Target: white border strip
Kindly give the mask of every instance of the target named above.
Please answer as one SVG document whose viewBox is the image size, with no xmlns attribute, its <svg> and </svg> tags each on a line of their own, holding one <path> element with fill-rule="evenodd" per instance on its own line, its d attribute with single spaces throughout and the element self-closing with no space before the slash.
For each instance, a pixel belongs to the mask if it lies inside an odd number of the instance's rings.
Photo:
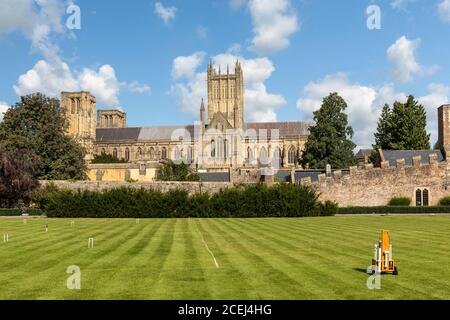
<svg viewBox="0 0 450 320">
<path fill-rule="evenodd" d="M 215 264 L 216 268 L 219 268 L 219 265 L 213 253 L 209 248 L 207 244 L 204 239 L 203 235 L 201 235 L 202 239 L 202 241 L 204 244 L 208 252 L 209 252 L 213 259 Z"/>
</svg>

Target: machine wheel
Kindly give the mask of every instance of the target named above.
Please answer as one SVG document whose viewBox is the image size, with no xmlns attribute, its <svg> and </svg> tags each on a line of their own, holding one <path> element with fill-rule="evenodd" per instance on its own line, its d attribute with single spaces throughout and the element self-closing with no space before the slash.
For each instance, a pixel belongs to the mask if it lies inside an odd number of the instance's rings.
<svg viewBox="0 0 450 320">
<path fill-rule="evenodd" d="M 394 268 L 393 275 L 398 275 L 398 269 L 396 265 Z"/>
</svg>

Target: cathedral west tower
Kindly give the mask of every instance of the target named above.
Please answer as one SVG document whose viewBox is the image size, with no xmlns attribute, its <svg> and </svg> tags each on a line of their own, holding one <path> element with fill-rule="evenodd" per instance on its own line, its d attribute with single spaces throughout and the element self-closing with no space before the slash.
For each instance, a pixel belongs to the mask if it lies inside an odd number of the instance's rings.
<svg viewBox="0 0 450 320">
<path fill-rule="evenodd" d="M 221 117 L 222 121 L 226 119 L 228 123 L 225 127 L 236 129 L 244 128 L 244 83 L 242 67 L 239 61 L 237 61 L 235 67 L 235 72 L 231 74 L 228 66 L 226 72 L 222 73 L 220 66 L 218 72 L 210 63 L 208 67 L 207 85 L 208 91 L 208 123 L 211 124 L 220 119 Z"/>
</svg>

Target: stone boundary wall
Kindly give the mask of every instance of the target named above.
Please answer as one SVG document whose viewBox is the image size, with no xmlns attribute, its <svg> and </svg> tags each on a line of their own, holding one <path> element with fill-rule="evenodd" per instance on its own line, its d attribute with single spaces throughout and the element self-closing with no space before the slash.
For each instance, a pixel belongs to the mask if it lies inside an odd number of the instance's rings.
<svg viewBox="0 0 450 320">
<path fill-rule="evenodd" d="M 367 165 L 363 168 L 351 167 L 349 175 L 342 175 L 340 171 L 334 172 L 332 176 L 328 177 L 324 174 L 319 175 L 319 181 L 312 183 L 310 178 L 305 178 L 301 179 L 300 184 L 306 184 L 315 185 L 320 193 L 320 198 L 322 201 L 329 200 L 336 202 L 342 207 L 355 206 L 384 206 L 394 197 L 407 197 L 412 200 L 411 204 L 415 206 L 415 193 L 417 189 L 427 189 L 429 192 L 429 205 L 437 205 L 440 199 L 445 196 L 450 195 L 446 185 L 447 162 L 438 162 L 436 155 L 431 155 L 428 164 L 422 164 L 420 156 L 414 157 L 412 166 L 405 166 L 405 159 L 398 159 L 395 167 L 390 167 L 387 161 L 381 163 L 381 168 L 374 168 L 372 164 Z"/>
<path fill-rule="evenodd" d="M 87 190 L 94 191 L 101 191 L 120 188 L 123 187 L 140 189 L 142 188 L 150 190 L 156 190 L 164 192 L 175 189 L 180 189 L 185 190 L 192 194 L 203 192 L 208 192 L 212 194 L 219 192 L 222 189 L 233 187 L 235 184 L 228 182 L 138 182 L 134 183 L 122 182 L 96 181 L 77 181 L 73 182 L 69 181 L 41 181 L 41 187 L 44 187 L 50 183 L 52 183 L 60 189 L 76 191 L 80 190 L 81 191 Z"/>
</svg>

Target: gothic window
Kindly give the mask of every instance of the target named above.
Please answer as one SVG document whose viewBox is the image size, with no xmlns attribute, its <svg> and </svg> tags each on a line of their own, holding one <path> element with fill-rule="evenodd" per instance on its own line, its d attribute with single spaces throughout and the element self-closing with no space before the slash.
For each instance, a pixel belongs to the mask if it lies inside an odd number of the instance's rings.
<svg viewBox="0 0 450 320">
<path fill-rule="evenodd" d="M 150 150 L 150 159 L 152 159 L 153 160 L 155 156 L 155 151 L 153 147 L 151 147 Z"/>
<path fill-rule="evenodd" d="M 113 150 L 113 156 L 114 158 L 118 158 L 118 152 L 116 148 Z"/>
<path fill-rule="evenodd" d="M 137 155 L 139 159 L 142 155 L 142 151 L 141 147 L 138 147 L 137 151 Z"/>
<path fill-rule="evenodd" d="M 228 140 L 225 139 L 224 142 L 223 146 L 224 154 L 225 159 L 228 159 L 230 155 L 227 153 L 229 153 L 228 146 Z"/>
<path fill-rule="evenodd" d="M 162 150 L 162 154 L 161 152 L 162 156 L 162 159 L 165 159 L 163 160 L 167 159 L 167 151 L 166 147 L 163 147 Z"/>
<path fill-rule="evenodd" d="M 265 147 L 262 147 L 260 151 L 260 162 L 264 164 L 267 163 L 267 151 Z"/>
<path fill-rule="evenodd" d="M 212 140 L 211 143 L 211 158 L 214 158 L 216 155 L 216 149 L 215 140 Z"/>
<path fill-rule="evenodd" d="M 281 156 L 281 152 L 280 148 L 276 147 L 273 153 L 273 161 L 272 161 L 275 166 L 280 167 L 281 165 L 281 161 L 282 157 Z"/>
<path fill-rule="evenodd" d="M 248 146 L 247 153 L 247 158 L 248 162 L 252 162 L 253 160 L 253 150 L 249 147 Z"/>
<path fill-rule="evenodd" d="M 73 99 L 71 99 L 71 113 L 74 114 L 75 114 L 75 100 Z"/>
<path fill-rule="evenodd" d="M 292 146 L 289 151 L 288 154 L 288 163 L 292 165 L 296 163 L 296 152 L 294 147 Z"/>
<path fill-rule="evenodd" d="M 175 160 L 179 160 L 180 158 L 180 152 L 178 147 L 176 147 L 174 151 L 174 158 Z"/>
<path fill-rule="evenodd" d="M 193 152 L 192 147 L 188 147 L 187 150 L 187 154 L 186 159 L 188 164 L 191 164 L 193 161 Z"/>
<path fill-rule="evenodd" d="M 101 153 L 102 155 L 106 155 L 106 150 L 103 148 L 102 147 Z"/>
<path fill-rule="evenodd" d="M 125 151 L 125 159 L 128 163 L 130 160 L 130 152 L 129 148 L 126 148 Z"/>
<path fill-rule="evenodd" d="M 422 202 L 423 206 L 429 206 L 429 191 L 426 189 L 424 189 L 423 192 L 423 200 Z"/>
<path fill-rule="evenodd" d="M 217 140 L 216 146 L 217 154 L 217 158 L 221 159 L 222 157 L 223 159 L 223 139 L 219 137 Z"/>
<path fill-rule="evenodd" d="M 419 189 L 417 189 L 416 192 L 416 206 L 420 207 L 421 205 L 422 207 L 422 191 Z"/>
</svg>

